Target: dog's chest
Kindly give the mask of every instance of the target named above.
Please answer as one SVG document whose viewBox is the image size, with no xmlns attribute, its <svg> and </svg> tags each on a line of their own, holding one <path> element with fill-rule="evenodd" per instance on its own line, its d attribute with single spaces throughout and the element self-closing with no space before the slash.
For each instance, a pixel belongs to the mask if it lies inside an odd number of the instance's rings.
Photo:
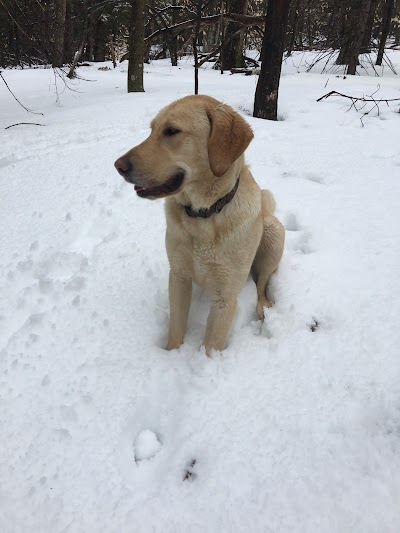
<svg viewBox="0 0 400 533">
<path fill-rule="evenodd" d="M 205 279 L 215 265 L 217 260 L 217 251 L 214 243 L 203 239 L 193 239 L 192 244 L 192 253 L 193 269 L 194 279 L 200 284 L 204 283 Z"/>
</svg>

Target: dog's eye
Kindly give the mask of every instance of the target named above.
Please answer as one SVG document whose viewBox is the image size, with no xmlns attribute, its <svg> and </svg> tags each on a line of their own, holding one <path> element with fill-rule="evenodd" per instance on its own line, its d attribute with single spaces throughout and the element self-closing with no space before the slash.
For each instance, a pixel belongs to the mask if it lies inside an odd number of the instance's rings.
<svg viewBox="0 0 400 533">
<path fill-rule="evenodd" d="M 174 136 L 175 135 L 181 132 L 177 129 L 172 127 L 167 127 L 163 132 L 164 135 L 168 137 Z"/>
</svg>

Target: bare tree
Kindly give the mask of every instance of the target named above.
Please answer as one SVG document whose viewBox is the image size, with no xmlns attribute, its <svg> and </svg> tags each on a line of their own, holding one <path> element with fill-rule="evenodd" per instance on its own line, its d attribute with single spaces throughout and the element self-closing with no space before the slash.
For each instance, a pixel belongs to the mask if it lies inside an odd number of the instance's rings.
<svg viewBox="0 0 400 533">
<path fill-rule="evenodd" d="M 254 108 L 253 116 L 255 117 L 273 120 L 277 120 L 277 106 L 279 85 L 284 48 L 284 44 L 288 15 L 290 4 L 290 0 L 269 0 L 266 21 L 266 25 L 262 47 L 261 58 L 262 64 L 255 95 Z"/>
<path fill-rule="evenodd" d="M 243 47 L 244 49 L 244 30 L 238 32 L 237 30 L 241 28 L 240 24 L 233 22 L 228 22 L 226 25 L 224 39 L 228 43 L 221 49 L 221 54 L 222 70 L 229 70 L 232 68 L 239 68 L 244 66 Z M 232 13 L 245 15 L 247 14 L 248 0 L 229 0 L 227 7 L 227 12 Z"/>
<path fill-rule="evenodd" d="M 64 43 L 65 24 L 66 16 L 66 0 L 55 0 L 55 15 L 54 38 L 54 47 L 53 58 L 52 63 L 53 67 L 60 67 L 63 65 Z"/>
<path fill-rule="evenodd" d="M 175 36 L 171 36 L 170 51 L 171 62 L 172 66 L 177 66 L 178 64 L 178 44 L 177 37 Z M 172 9 L 172 24 L 175 24 L 177 22 L 177 18 L 178 12 L 176 9 Z M 179 0 L 175 0 L 177 6 L 179 6 Z"/>
<path fill-rule="evenodd" d="M 342 4 L 341 6 L 343 19 L 343 24 L 341 34 L 341 48 L 336 63 L 343 65 L 347 65 L 347 73 L 353 76 L 356 72 L 356 68 L 359 62 L 358 59 L 362 46 L 364 34 L 370 10 L 371 0 L 353 0 L 349 2 L 341 0 Z"/>
<path fill-rule="evenodd" d="M 378 53 L 376 63 L 376 65 L 382 65 L 382 61 L 385 47 L 387 38 L 389 33 L 394 6 L 394 0 L 385 0 L 384 3 L 383 8 L 382 27 Z"/>
<path fill-rule="evenodd" d="M 194 56 L 195 78 L 195 85 L 194 92 L 197 96 L 198 92 L 198 71 L 199 67 L 198 60 L 198 53 L 197 49 L 198 39 L 200 31 L 201 22 L 202 4 L 202 0 L 197 0 L 196 11 L 197 9 L 197 19 L 195 28 L 193 36 L 193 52 Z"/>
<path fill-rule="evenodd" d="M 378 4 L 378 0 L 371 0 L 368 15 L 366 22 L 362 43 L 361 48 L 361 53 L 366 53 L 370 51 L 371 43 L 372 32 L 374 24 L 375 19 L 375 15 Z"/>
<path fill-rule="evenodd" d="M 301 0 L 296 0 L 292 5 L 291 13 L 290 30 L 290 34 L 288 46 L 287 51 L 287 56 L 290 56 L 292 54 L 295 44 L 298 27 L 299 20 L 301 7 Z"/>
<path fill-rule="evenodd" d="M 77 51 L 75 52 L 72 63 L 68 72 L 67 77 L 71 79 L 76 77 L 75 70 L 82 55 L 86 41 L 87 37 L 87 25 L 88 21 L 86 5 L 86 0 L 83 0 L 85 16 L 82 32 L 81 40 Z"/>
<path fill-rule="evenodd" d="M 131 19 L 129 39 L 129 55 L 128 78 L 128 92 L 144 92 L 143 81 L 144 43 L 144 20 L 145 0 L 131 0 Z"/>
</svg>

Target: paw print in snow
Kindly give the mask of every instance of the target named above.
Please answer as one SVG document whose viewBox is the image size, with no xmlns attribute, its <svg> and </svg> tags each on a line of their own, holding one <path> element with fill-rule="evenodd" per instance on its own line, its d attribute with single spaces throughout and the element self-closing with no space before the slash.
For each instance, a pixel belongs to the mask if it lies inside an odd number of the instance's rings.
<svg viewBox="0 0 400 533">
<path fill-rule="evenodd" d="M 161 447 L 161 444 L 156 435 L 153 431 L 147 429 L 141 431 L 137 436 L 134 445 L 135 460 L 138 461 L 147 460 L 153 458 L 159 451 Z"/>
<path fill-rule="evenodd" d="M 183 480 L 184 481 L 188 480 L 190 481 L 196 479 L 197 475 L 197 474 L 195 471 L 196 459 L 193 459 L 188 465 L 184 473 Z"/>
</svg>

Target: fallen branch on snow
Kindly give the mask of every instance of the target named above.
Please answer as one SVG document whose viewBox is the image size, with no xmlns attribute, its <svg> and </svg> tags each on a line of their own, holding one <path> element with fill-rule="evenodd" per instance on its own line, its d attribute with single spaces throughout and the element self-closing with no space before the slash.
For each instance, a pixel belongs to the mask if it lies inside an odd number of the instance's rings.
<svg viewBox="0 0 400 533">
<path fill-rule="evenodd" d="M 388 102 L 396 101 L 400 101 L 400 98 L 388 99 L 375 99 L 371 96 L 370 98 L 358 97 L 351 96 L 340 93 L 336 91 L 332 91 L 316 100 L 318 102 L 331 96 L 334 95 L 340 96 L 351 100 L 354 102 L 360 101 L 363 102 L 370 102 L 379 103 L 384 102 L 388 104 Z"/>
<path fill-rule="evenodd" d="M 252 69 L 244 67 L 242 68 L 231 68 L 230 70 L 231 74 L 242 74 L 251 75 L 253 69 Z"/>
<path fill-rule="evenodd" d="M 260 68 L 248 68 L 244 67 L 246 68 L 234 68 L 230 69 L 231 74 L 245 74 L 246 76 L 255 75 L 259 75 L 260 73 Z"/>
<path fill-rule="evenodd" d="M 44 124 L 36 123 L 20 122 L 22 123 L 18 123 L 10 125 L 4 128 L 4 129 L 8 129 L 14 127 L 14 126 L 23 125 L 32 125 L 41 126 L 45 126 Z"/>
<path fill-rule="evenodd" d="M 380 86 L 378 84 L 377 90 L 368 97 L 357 97 L 340 93 L 336 91 L 331 91 L 328 93 L 317 99 L 317 103 L 332 96 L 339 96 L 351 100 L 351 103 L 347 111 L 351 110 L 353 107 L 357 112 L 361 112 L 369 103 L 373 104 L 368 111 L 364 111 L 362 116 L 360 118 L 361 123 L 364 128 L 363 117 L 371 113 L 375 108 L 379 117 L 380 111 L 379 104 L 384 102 L 389 107 L 389 102 L 400 102 L 400 98 L 384 99 L 377 99 L 373 96 L 380 90 Z M 358 102 L 362 105 L 357 106 Z M 399 112 L 400 114 L 400 107 Z"/>
</svg>

